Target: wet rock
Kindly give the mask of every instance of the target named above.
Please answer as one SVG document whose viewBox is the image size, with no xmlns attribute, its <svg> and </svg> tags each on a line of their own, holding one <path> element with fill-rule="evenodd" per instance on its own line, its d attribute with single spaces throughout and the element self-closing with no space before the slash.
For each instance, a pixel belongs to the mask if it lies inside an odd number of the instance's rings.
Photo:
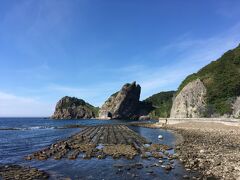
<svg viewBox="0 0 240 180">
<path fill-rule="evenodd" d="M 136 163 L 135 165 L 137 166 L 134 166 L 138 169 L 142 169 L 144 167 L 142 163 Z"/>
<path fill-rule="evenodd" d="M 162 164 L 163 164 L 163 160 L 159 160 L 159 163 Z"/>
<path fill-rule="evenodd" d="M 170 171 L 172 169 L 171 165 L 167 165 L 163 168 L 165 168 L 165 170 Z"/>
<path fill-rule="evenodd" d="M 25 167 L 18 165 L 7 165 L 3 166 L 0 166 L 0 180 L 1 178 L 5 179 L 18 180 L 27 179 L 31 180 L 38 179 L 48 179 L 49 177 L 49 176 L 46 172 L 38 170 L 39 169 L 29 167 Z"/>
<path fill-rule="evenodd" d="M 184 174 L 183 179 L 189 179 L 191 178 L 187 175 L 185 175 Z"/>
<path fill-rule="evenodd" d="M 150 169 L 149 168 L 146 172 L 149 174 L 155 173 L 154 172 L 154 171 Z"/>
</svg>

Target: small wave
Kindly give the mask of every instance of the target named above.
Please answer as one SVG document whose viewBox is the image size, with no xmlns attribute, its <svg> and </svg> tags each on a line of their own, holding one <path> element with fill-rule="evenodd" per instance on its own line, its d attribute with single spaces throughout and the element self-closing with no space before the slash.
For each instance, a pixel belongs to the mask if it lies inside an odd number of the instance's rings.
<svg viewBox="0 0 240 180">
<path fill-rule="evenodd" d="M 37 126 L 33 127 L 29 127 L 26 129 L 31 130 L 44 129 L 54 129 L 56 127 L 43 126 Z"/>
<path fill-rule="evenodd" d="M 42 126 L 34 126 L 32 127 L 15 128 L 0 128 L 0 130 L 35 130 L 50 129 L 56 129 L 56 127 Z"/>
</svg>

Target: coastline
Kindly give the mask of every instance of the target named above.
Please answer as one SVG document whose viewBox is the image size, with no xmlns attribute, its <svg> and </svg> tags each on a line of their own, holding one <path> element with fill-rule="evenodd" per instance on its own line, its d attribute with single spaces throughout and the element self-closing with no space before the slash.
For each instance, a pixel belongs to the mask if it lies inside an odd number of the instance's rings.
<svg viewBox="0 0 240 180">
<path fill-rule="evenodd" d="M 212 122 L 210 118 L 209 121 L 191 121 L 189 120 L 181 122 L 175 123 L 168 122 L 167 124 L 162 123 L 148 124 L 139 124 L 137 125 L 152 128 L 163 128 L 171 131 L 175 134 L 176 138 L 176 151 L 179 156 L 180 161 L 183 163 L 186 169 L 191 172 L 198 171 L 205 177 L 216 179 L 232 179 L 240 180 L 240 126 L 236 125 L 236 122 L 230 122 L 232 121 L 225 122 L 213 121 Z"/>
</svg>

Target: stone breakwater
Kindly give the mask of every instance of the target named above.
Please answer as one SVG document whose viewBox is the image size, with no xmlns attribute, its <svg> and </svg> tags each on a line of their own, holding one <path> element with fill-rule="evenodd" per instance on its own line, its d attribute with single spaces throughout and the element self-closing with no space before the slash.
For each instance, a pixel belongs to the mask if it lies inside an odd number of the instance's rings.
<svg viewBox="0 0 240 180">
<path fill-rule="evenodd" d="M 167 125 L 166 128 L 170 129 L 175 131 L 183 136 L 184 140 L 180 145 L 176 147 L 176 150 L 179 155 L 179 159 L 184 163 L 186 169 L 190 171 L 198 170 L 202 173 L 204 177 L 214 178 L 221 179 L 230 179 L 228 180 L 240 179 L 240 126 L 230 126 L 224 125 L 220 123 L 200 122 L 189 122 L 187 123 L 182 123 L 171 125 Z"/>
<path fill-rule="evenodd" d="M 25 159 L 30 160 L 34 159 L 41 160 L 45 160 L 49 158 L 53 158 L 59 160 L 63 158 L 67 158 L 73 160 L 79 157 L 86 159 L 94 158 L 103 159 L 107 156 L 112 156 L 113 158 L 117 158 L 124 157 L 128 159 L 133 159 L 137 155 L 141 155 L 142 158 L 147 158 L 151 157 L 158 158 L 167 158 L 171 160 L 177 157 L 167 152 L 173 148 L 163 144 L 152 144 L 147 140 L 124 125 L 102 125 L 100 126 L 93 126 L 84 128 L 82 131 L 70 137 L 65 140 L 62 140 L 51 145 L 51 146 L 25 157 Z M 167 167 L 169 170 L 173 167 L 169 165 Z"/>
</svg>

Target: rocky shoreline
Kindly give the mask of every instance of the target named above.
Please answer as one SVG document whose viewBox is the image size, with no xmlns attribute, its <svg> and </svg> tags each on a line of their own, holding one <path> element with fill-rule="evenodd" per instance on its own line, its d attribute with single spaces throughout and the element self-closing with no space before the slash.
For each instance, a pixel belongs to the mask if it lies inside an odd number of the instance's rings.
<svg viewBox="0 0 240 180">
<path fill-rule="evenodd" d="M 0 179 L 2 178 L 5 180 L 20 180 L 24 179 L 31 180 L 35 180 L 48 179 L 49 177 L 49 176 L 46 172 L 39 170 L 36 168 L 30 167 L 26 167 L 18 165 L 14 165 L 10 164 L 12 165 L 1 165 L 0 168 Z"/>
<path fill-rule="evenodd" d="M 41 160 L 45 160 L 52 157 L 56 160 L 59 160 L 65 157 L 71 160 L 77 159 L 78 156 L 83 153 L 83 159 L 90 159 L 94 157 L 100 159 L 104 159 L 108 156 L 111 156 L 115 159 L 122 157 L 129 159 L 133 159 L 137 154 L 140 154 L 142 158 L 147 158 L 151 157 L 158 158 L 163 158 L 176 159 L 167 151 L 173 148 L 163 144 L 154 144 L 148 141 L 143 137 L 133 131 L 124 125 L 100 125 L 98 126 L 93 126 L 87 127 L 78 133 L 64 140 L 61 140 L 44 149 L 34 153 L 25 157 L 26 160 L 30 160 L 34 159 Z"/>
<path fill-rule="evenodd" d="M 184 164 L 185 168 L 190 172 L 199 171 L 203 176 L 203 178 L 217 179 L 238 180 L 240 179 L 240 128 L 237 126 L 233 126 L 225 125 L 221 123 L 207 122 L 189 122 L 187 123 L 183 123 L 168 125 L 164 126 L 165 129 L 171 130 L 175 133 L 178 140 L 176 148 L 176 151 L 179 156 L 180 161 Z M 138 126 L 142 126 L 152 128 L 158 128 L 161 126 L 158 124 L 137 124 Z"/>
</svg>

